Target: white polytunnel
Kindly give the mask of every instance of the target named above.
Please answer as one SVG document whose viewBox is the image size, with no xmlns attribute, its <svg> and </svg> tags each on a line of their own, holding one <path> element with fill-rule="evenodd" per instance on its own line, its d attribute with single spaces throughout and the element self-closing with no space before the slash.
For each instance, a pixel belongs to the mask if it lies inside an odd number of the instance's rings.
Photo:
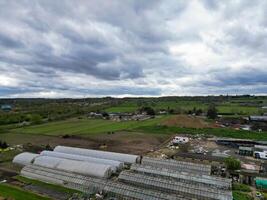
<svg viewBox="0 0 267 200">
<path fill-rule="evenodd" d="M 13 163 L 24 166 L 27 165 L 32 164 L 35 158 L 36 158 L 40 155 L 38 154 L 26 152 L 22 153 L 21 153 L 15 156 L 13 160 Z"/>
<path fill-rule="evenodd" d="M 70 154 L 58 152 L 50 151 L 43 151 L 39 154 L 42 156 L 46 156 L 60 158 L 68 159 L 72 160 L 83 161 L 91 163 L 97 163 L 101 164 L 110 165 L 111 166 L 113 171 L 116 172 L 117 170 L 121 170 L 123 167 L 123 163 L 118 161 L 104 159 L 92 157 L 79 155 Z"/>
<path fill-rule="evenodd" d="M 120 153 L 110 152 L 95 150 L 79 148 L 70 147 L 62 146 L 56 146 L 54 150 L 55 152 L 59 152 L 63 153 L 80 155 L 94 157 L 103 159 L 114 160 L 126 163 L 126 164 L 139 163 L 140 161 L 140 156 L 136 155 L 126 154 Z"/>
<path fill-rule="evenodd" d="M 102 178 L 108 178 L 110 177 L 112 173 L 112 169 L 110 165 L 100 164 L 96 163 L 92 163 L 81 161 L 72 160 L 61 158 L 45 156 L 40 156 L 35 159 L 33 164 L 36 165 L 55 169 L 62 170 L 79 174 L 97 177 Z"/>
</svg>

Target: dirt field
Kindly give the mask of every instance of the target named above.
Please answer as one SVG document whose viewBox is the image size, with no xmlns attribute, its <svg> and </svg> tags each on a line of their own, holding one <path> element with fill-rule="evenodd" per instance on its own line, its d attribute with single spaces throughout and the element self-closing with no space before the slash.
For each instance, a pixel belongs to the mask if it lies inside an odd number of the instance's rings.
<svg viewBox="0 0 267 200">
<path fill-rule="evenodd" d="M 29 145 L 29 144 L 37 146 L 44 147 L 48 144 L 52 147 L 59 145 L 73 146 L 78 147 L 86 148 L 99 149 L 117 152 L 126 153 L 138 154 L 142 155 L 147 153 L 157 148 L 169 137 L 167 136 L 140 133 L 134 132 L 117 132 L 113 134 L 102 134 L 90 136 L 71 136 L 68 138 L 62 138 L 61 136 L 57 136 L 29 135 L 9 133 L 0 135 L 1 139 L 5 141 L 11 145 L 16 145 L 20 144 Z"/>
<path fill-rule="evenodd" d="M 213 127 L 213 124 L 211 124 L 207 122 L 203 119 L 199 117 L 184 115 L 178 115 L 171 117 L 172 118 L 166 120 L 161 124 L 169 126 L 174 126 L 186 128 L 208 128 Z"/>
</svg>

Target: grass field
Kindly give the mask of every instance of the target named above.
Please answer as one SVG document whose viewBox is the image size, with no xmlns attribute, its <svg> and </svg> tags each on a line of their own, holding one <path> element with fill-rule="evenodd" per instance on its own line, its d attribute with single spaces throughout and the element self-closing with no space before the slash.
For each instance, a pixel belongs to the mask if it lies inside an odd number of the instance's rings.
<svg viewBox="0 0 267 200">
<path fill-rule="evenodd" d="M 72 135 L 85 135 L 83 136 L 97 135 L 103 133 L 119 131 L 132 131 L 141 132 L 149 134 L 157 134 L 162 135 L 179 134 L 177 133 L 186 134 L 190 134 L 194 135 L 199 134 L 212 135 L 220 137 L 226 137 L 246 139 L 267 140 L 267 134 L 263 132 L 259 133 L 257 132 L 237 130 L 232 129 L 228 128 L 211 128 L 207 127 L 195 128 L 174 126 L 170 125 L 168 126 L 162 125 L 166 122 L 175 117 L 171 115 L 167 115 L 165 116 L 161 116 L 153 119 L 142 121 L 135 121 L 117 122 L 108 120 L 96 119 L 72 119 L 63 121 L 53 122 L 48 123 L 39 125 L 29 126 L 21 128 L 11 130 L 11 132 L 19 134 L 36 135 L 58 136 L 67 134 Z"/>
<path fill-rule="evenodd" d="M 40 186 L 44 188 L 51 189 L 55 191 L 61 192 L 69 194 L 78 193 L 82 193 L 82 192 L 75 190 L 63 187 L 58 185 L 50 184 L 36 180 L 30 179 L 20 176 L 15 176 L 17 177 L 13 177 L 17 180 L 23 183 L 28 184 L 39 186 Z"/>
<path fill-rule="evenodd" d="M 0 197 L 4 197 L 8 199 L 21 200 L 51 200 L 50 198 L 41 196 L 38 195 L 21 189 L 7 184 L 0 184 Z"/>
<path fill-rule="evenodd" d="M 54 135 L 63 135 L 67 134 L 74 135 L 80 135 L 93 134 L 104 133 L 113 131 L 130 130 L 136 128 L 140 126 L 147 126 L 156 125 L 171 116 L 161 116 L 153 119 L 142 121 L 132 121 L 118 122 L 109 120 L 95 119 L 72 119 L 63 121 L 53 122 L 48 123 L 39 125 L 25 127 L 11 130 L 11 132 L 17 133 L 30 134 Z"/>
<path fill-rule="evenodd" d="M 201 109 L 204 111 L 206 111 L 209 105 L 208 103 L 203 103 L 199 101 L 158 101 L 160 102 L 155 102 L 144 104 L 152 107 L 156 110 L 165 109 L 165 110 L 169 109 L 180 110 L 185 112 L 189 110 L 193 110 L 194 106 L 197 109 Z M 238 104 L 240 103 L 229 102 L 225 102 L 227 103 L 222 103 L 218 105 L 217 106 L 218 112 L 221 113 L 235 113 L 238 115 L 249 115 L 258 114 L 260 111 L 260 107 L 254 106 L 245 106 Z M 106 109 L 107 112 L 132 112 L 137 110 L 142 106 L 137 103 L 137 102 L 132 101 L 130 102 L 124 102 L 116 106 L 112 106 L 112 107 Z"/>
<path fill-rule="evenodd" d="M 158 102 L 148 103 L 147 106 L 151 106 L 152 107 L 156 110 L 165 109 L 165 110 L 170 109 L 177 109 L 179 108 L 186 111 L 191 109 L 191 111 L 194 107 L 203 109 L 204 111 L 207 107 L 207 105 L 203 104 L 199 103 L 201 102 L 191 101 L 162 101 Z M 125 102 L 121 104 L 116 106 L 111 107 L 106 109 L 107 112 L 132 112 L 138 110 L 141 106 L 136 102 Z"/>
</svg>

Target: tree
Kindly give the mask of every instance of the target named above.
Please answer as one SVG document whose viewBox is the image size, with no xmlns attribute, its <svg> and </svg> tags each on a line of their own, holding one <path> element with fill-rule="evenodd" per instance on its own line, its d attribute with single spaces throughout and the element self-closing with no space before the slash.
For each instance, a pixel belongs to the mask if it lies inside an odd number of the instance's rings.
<svg viewBox="0 0 267 200">
<path fill-rule="evenodd" d="M 149 107 L 144 107 L 140 109 L 140 112 L 144 112 L 148 115 L 150 115 L 154 116 L 155 114 L 155 112 L 153 108 Z"/>
<path fill-rule="evenodd" d="M 8 148 L 8 144 L 4 141 L 2 141 L 4 142 L 0 141 L 0 148 L 4 149 Z"/>
<path fill-rule="evenodd" d="M 198 109 L 198 111 L 197 109 L 195 114 L 197 115 L 201 115 L 203 113 L 202 109 Z"/>
<path fill-rule="evenodd" d="M 224 162 L 228 170 L 237 170 L 241 168 L 241 162 L 233 157 L 229 157 L 225 159 Z"/>
<path fill-rule="evenodd" d="M 31 122 L 34 124 L 40 124 L 42 121 L 42 117 L 38 114 L 35 114 L 31 115 Z"/>
<path fill-rule="evenodd" d="M 207 113 L 207 117 L 211 119 L 215 119 L 217 116 L 217 110 L 214 104 L 213 104 L 209 106 Z"/>
</svg>

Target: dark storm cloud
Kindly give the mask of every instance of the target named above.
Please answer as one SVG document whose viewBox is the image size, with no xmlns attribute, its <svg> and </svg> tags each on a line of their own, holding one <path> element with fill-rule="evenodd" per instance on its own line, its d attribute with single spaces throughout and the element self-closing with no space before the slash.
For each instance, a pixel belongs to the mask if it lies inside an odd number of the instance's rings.
<svg viewBox="0 0 267 200">
<path fill-rule="evenodd" d="M 2 46 L 6 48 L 19 48 L 23 47 L 23 44 L 19 41 L 14 40 L 16 39 L 11 38 L 4 34 L 0 32 L 0 46 Z"/>
<path fill-rule="evenodd" d="M 28 1 L 24 1 L 17 4 L 13 2 L 9 4 L 3 5 L 1 10 L 11 9 L 15 7 L 23 8 L 24 10 L 21 20 L 12 20 L 10 26 L 17 26 L 22 29 L 22 37 L 28 38 L 28 41 L 23 41 L 28 44 L 25 46 L 24 51 L 17 49 L 13 50 L 15 53 L 26 54 L 30 56 L 30 60 L 15 59 L 9 55 L 5 55 L 1 56 L 4 61 L 19 65 L 23 65 L 27 64 L 27 69 L 31 71 L 39 71 L 35 68 L 52 68 L 60 70 L 67 70 L 79 73 L 85 73 L 101 79 L 111 80 L 115 79 L 136 78 L 144 76 L 142 67 L 134 64 L 123 59 L 123 54 L 129 51 L 134 51 L 136 47 L 140 47 L 145 51 L 153 51 L 153 48 L 160 51 L 162 47 L 156 48 L 156 40 L 161 40 L 161 32 L 157 31 L 152 31 L 152 27 L 148 27 L 148 21 L 144 28 L 138 27 L 140 32 L 136 34 L 131 30 L 125 30 L 119 24 L 122 20 L 121 16 L 115 16 L 113 12 L 105 17 L 111 20 L 113 24 L 109 24 L 108 21 L 96 21 L 103 16 L 91 16 L 89 12 L 81 12 L 81 16 L 75 19 L 75 4 L 67 2 L 63 3 L 58 1 L 34 1 L 31 3 Z M 8 49 L 19 47 L 21 43 L 16 43 L 13 37 L 5 37 L 0 34 L 0 44 Z M 134 3 L 134 10 L 141 13 L 144 9 L 142 4 Z M 130 28 L 132 19 L 125 18 L 124 21 L 126 28 Z M 126 52 L 122 52 L 124 43 L 129 43 Z M 85 3 L 85 8 L 90 9 L 87 7 L 95 3 L 89 2 L 87 6 Z M 68 20 L 72 24 L 78 27 L 72 27 L 67 24 Z M 150 46 L 144 45 L 144 43 L 152 43 Z M 117 40 L 118 44 L 114 44 L 113 40 Z M 116 10 L 120 10 L 119 5 L 117 5 Z M 149 3 L 144 3 L 145 7 Z M 90 12 L 94 15 L 98 13 Z M 124 37 L 122 32 L 126 32 Z M 136 39 L 136 43 L 131 41 Z M 56 49 L 58 45 L 60 49 Z M 31 40 L 32 35 L 34 40 Z M 127 6 L 128 11 L 130 7 Z M 56 23 L 57 19 L 59 23 Z"/>
<path fill-rule="evenodd" d="M 264 69 L 258 69 L 254 67 L 247 67 L 241 70 L 236 70 L 226 69 L 215 71 L 211 71 L 209 74 L 209 79 L 207 80 L 203 80 L 202 79 L 201 84 L 205 86 L 221 87 L 228 88 L 226 87 L 237 86 L 245 86 L 243 87 L 250 86 L 256 86 L 260 85 L 265 86 L 266 91 L 267 89 L 267 69 L 263 70 Z"/>
</svg>

